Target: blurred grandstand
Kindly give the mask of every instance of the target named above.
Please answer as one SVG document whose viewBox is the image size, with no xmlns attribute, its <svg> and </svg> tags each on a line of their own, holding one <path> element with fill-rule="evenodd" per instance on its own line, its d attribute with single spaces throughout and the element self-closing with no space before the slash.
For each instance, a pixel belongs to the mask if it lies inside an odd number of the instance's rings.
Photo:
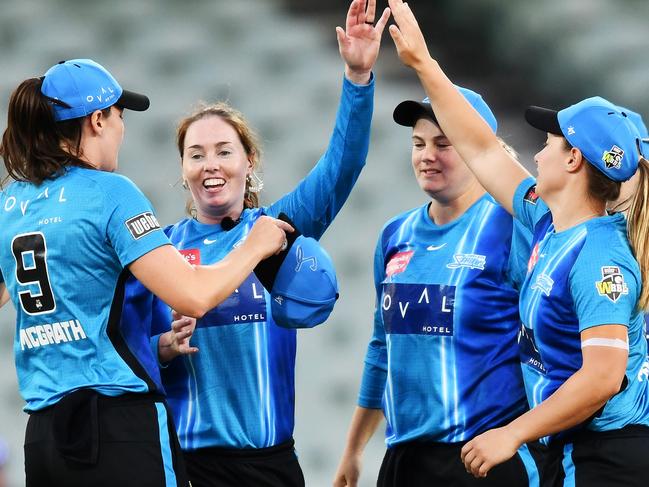
<svg viewBox="0 0 649 487">
<path fill-rule="evenodd" d="M 133 179 L 154 203 L 161 223 L 170 224 L 182 217 L 186 196 L 179 183 L 179 159 L 173 142 L 175 123 L 199 100 L 226 99 L 245 113 L 264 140 L 265 191 L 262 200 L 268 203 L 292 188 L 310 169 L 325 148 L 333 122 L 343 68 L 336 49 L 334 26 L 344 24 L 347 0 L 114 0 L 110 3 L 78 0 L 0 0 L 0 105 L 3 129 L 8 97 L 12 88 L 26 77 L 38 75 L 61 58 L 90 57 L 109 67 L 124 85 L 149 94 L 153 106 L 147 114 L 126 114 L 127 131 L 119 171 Z M 534 148 L 541 138 L 523 125 L 521 114 L 527 104 L 558 106 L 597 93 L 649 115 L 646 70 L 649 38 L 644 34 L 649 5 L 645 0 L 548 0 L 544 1 L 444 0 L 429 2 L 412 0 L 411 5 L 422 21 L 432 50 L 457 83 L 480 90 L 499 116 L 501 135 L 521 152 L 522 160 L 531 162 Z M 373 293 L 371 270 L 375 239 L 385 219 L 424 202 L 410 170 L 409 131 L 392 123 L 392 108 L 404 98 L 420 99 L 424 96 L 413 75 L 398 63 L 387 32 L 377 71 L 376 102 L 369 162 L 349 202 L 322 241 L 336 262 L 342 295 L 327 325 L 300 334 L 297 375 L 297 412 L 296 445 L 309 487 L 330 485 L 344 442 L 357 391 L 365 348 L 372 329 Z M 9 305 L 0 314 L 0 434 L 10 444 L 9 486 L 23 486 L 22 441 L 26 419 L 17 390 L 11 347 L 14 332 L 13 311 Z M 374 485 L 383 451 L 381 434 L 376 436 L 367 450 L 361 486 Z"/>
</svg>

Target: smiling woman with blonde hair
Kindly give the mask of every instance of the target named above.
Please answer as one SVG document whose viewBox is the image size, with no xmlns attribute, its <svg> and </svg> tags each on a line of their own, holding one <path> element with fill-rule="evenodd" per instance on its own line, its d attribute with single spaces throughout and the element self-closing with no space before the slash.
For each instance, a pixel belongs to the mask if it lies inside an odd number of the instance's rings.
<svg viewBox="0 0 649 487">
<path fill-rule="evenodd" d="M 251 274 L 232 296 L 197 322 L 189 343 L 192 320 L 170 312 L 138 294 L 136 284 L 131 288 L 133 299 L 125 312 L 151 321 L 156 334 L 152 344 L 164 366 L 161 373 L 193 486 L 272 487 L 304 486 L 304 478 L 294 450 L 293 431 L 294 426 L 296 330 L 278 325 L 272 313 L 271 298 L 256 274 Z M 264 214 L 275 216 L 285 213 L 304 236 L 319 239 L 345 203 L 365 163 L 369 144 L 374 88 L 372 70 L 378 54 L 381 35 L 389 15 L 387 8 L 374 25 L 376 0 L 354 0 L 349 7 L 345 29 L 337 28 L 340 52 L 345 64 L 342 93 L 335 126 L 326 152 L 307 176 L 290 192 L 269 206 L 260 208 L 258 194 L 261 187 L 256 171 L 260 153 L 254 134 L 241 114 L 225 103 L 203 106 L 180 123 L 177 138 L 184 184 L 191 196 L 191 216 L 165 229 L 171 240 L 191 263 L 218 262 L 230 250 L 246 240 L 250 227 Z"/>
</svg>

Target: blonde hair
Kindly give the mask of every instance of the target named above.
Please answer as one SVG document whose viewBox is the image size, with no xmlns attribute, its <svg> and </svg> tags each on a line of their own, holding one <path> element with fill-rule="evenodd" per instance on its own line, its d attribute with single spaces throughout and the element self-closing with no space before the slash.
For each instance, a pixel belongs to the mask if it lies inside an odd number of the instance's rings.
<svg viewBox="0 0 649 487">
<path fill-rule="evenodd" d="M 648 212 L 649 198 L 649 161 L 643 158 L 640 158 L 638 169 L 639 174 L 637 187 L 631 200 L 627 217 L 627 226 L 628 238 L 640 268 L 642 281 L 642 291 L 638 302 L 638 306 L 641 310 L 645 310 L 649 309 L 649 285 L 645 282 L 649 276 L 649 216 Z"/>
<path fill-rule="evenodd" d="M 257 134 L 247 121 L 241 112 L 235 109 L 226 102 L 221 101 L 213 104 L 202 103 L 189 115 L 179 122 L 176 132 L 176 140 L 181 160 L 184 152 L 184 144 L 187 131 L 192 124 L 199 120 L 209 117 L 219 117 L 231 126 L 237 133 L 252 166 L 252 176 L 246 179 L 244 198 L 244 208 L 254 208 L 259 207 L 259 193 L 263 184 L 258 174 L 261 164 L 260 160 L 261 154 L 260 144 Z M 187 210 L 193 215 L 191 206 L 193 202 L 189 201 Z"/>
</svg>

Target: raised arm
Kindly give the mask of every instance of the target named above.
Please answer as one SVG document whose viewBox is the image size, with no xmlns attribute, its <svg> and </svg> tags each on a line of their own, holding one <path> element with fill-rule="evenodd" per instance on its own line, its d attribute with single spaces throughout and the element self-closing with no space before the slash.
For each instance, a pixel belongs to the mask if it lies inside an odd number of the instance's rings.
<svg viewBox="0 0 649 487">
<path fill-rule="evenodd" d="M 376 6 L 376 0 L 352 0 L 347 14 L 345 30 L 338 26 L 336 30 L 340 53 L 345 63 L 345 77 L 356 84 L 367 84 L 370 80 L 372 70 L 378 56 L 382 34 L 389 17 L 390 11 L 387 7 L 374 26 Z"/>
<path fill-rule="evenodd" d="M 226 298 L 247 278 L 259 261 L 279 251 L 285 241 L 285 231 L 292 231 L 292 227 L 284 222 L 268 217 L 261 217 L 255 224 L 243 244 L 232 251 L 223 259 L 215 264 L 207 266 L 191 266 L 172 245 L 165 245 L 156 248 L 131 263 L 129 267 L 134 276 L 146 287 L 169 305 L 173 309 L 184 315 L 199 318 Z"/>
<path fill-rule="evenodd" d="M 353 0 L 348 11 L 345 29 L 336 27 L 341 55 L 345 63 L 345 78 L 334 127 L 327 149 L 315 166 L 296 188 L 268 208 L 268 214 L 275 216 L 282 212 L 289 215 L 301 232 L 309 237 L 320 238 L 345 203 L 365 164 L 369 147 L 374 91 L 374 83 L 371 73 L 379 51 L 381 35 L 389 16 L 389 8 L 385 11 L 375 26 L 365 22 L 373 22 L 376 0 L 370 0 L 366 7 L 366 0 Z"/>
<path fill-rule="evenodd" d="M 429 53 L 425 40 L 416 19 L 407 3 L 400 0 L 388 0 L 396 25 L 391 25 L 389 30 L 396 46 L 399 57 L 404 64 L 415 71 L 428 97 L 441 129 L 483 186 L 504 208 L 513 213 L 512 203 L 515 191 L 521 182 L 530 175 L 527 170 L 506 152 L 486 123 L 458 91 Z"/>
</svg>

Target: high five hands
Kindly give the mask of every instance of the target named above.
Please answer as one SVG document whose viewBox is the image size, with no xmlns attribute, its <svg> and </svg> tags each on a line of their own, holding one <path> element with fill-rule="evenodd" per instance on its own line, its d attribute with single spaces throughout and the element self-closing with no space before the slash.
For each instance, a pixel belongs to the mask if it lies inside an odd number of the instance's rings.
<svg viewBox="0 0 649 487">
<path fill-rule="evenodd" d="M 390 14 L 390 9 L 386 8 L 375 26 L 376 0 L 352 0 L 347 15 L 345 29 L 336 26 L 336 31 L 340 54 L 345 63 L 345 75 L 351 81 L 357 84 L 365 84 L 369 81 L 371 72 L 378 56 L 382 34 Z"/>
<path fill-rule="evenodd" d="M 389 32 L 395 44 L 399 58 L 405 65 L 418 71 L 425 67 L 432 59 L 428 50 L 425 39 L 423 35 L 416 19 L 408 4 L 400 0 L 388 0 L 389 5 L 396 25 L 390 25 Z"/>
</svg>

